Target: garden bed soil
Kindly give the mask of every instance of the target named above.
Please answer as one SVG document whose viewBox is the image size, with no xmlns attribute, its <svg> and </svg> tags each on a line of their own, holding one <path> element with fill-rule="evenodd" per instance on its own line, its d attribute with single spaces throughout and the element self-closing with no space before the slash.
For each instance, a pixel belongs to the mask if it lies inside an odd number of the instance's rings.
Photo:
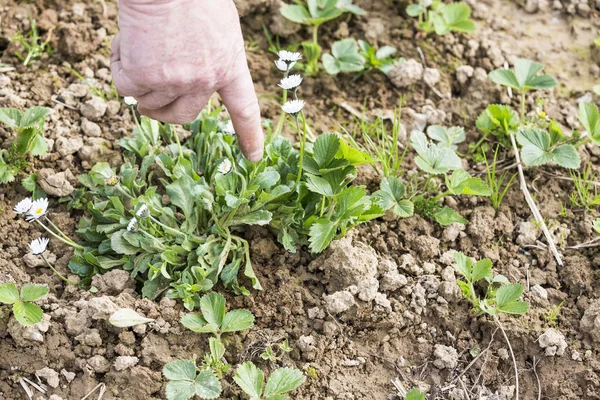
<svg viewBox="0 0 600 400">
<path fill-rule="evenodd" d="M 311 255 L 305 247 L 294 254 L 285 252 L 266 228 L 251 229 L 245 234 L 251 245 L 252 264 L 265 290 L 246 297 L 227 296 L 230 308 L 248 308 L 256 317 L 256 326 L 243 334 L 226 337 L 227 359 L 232 365 L 249 359 L 268 370 L 275 366 L 257 356 L 265 347 L 287 338 L 294 350 L 276 364 L 300 367 L 309 378 L 292 396 L 296 399 L 389 399 L 397 393 L 392 379 L 405 388 L 420 387 L 430 399 L 511 399 L 514 392 L 514 372 L 506 341 L 491 318 L 473 315 L 461 297 L 452 266 L 452 250 L 492 259 L 495 271 L 524 284 L 531 309 L 524 317 L 500 317 L 517 359 L 521 399 L 600 399 L 600 252 L 597 247 L 574 250 L 567 248 L 593 239 L 591 223 L 600 213 L 569 206 L 574 187 L 566 171 L 551 166 L 526 172 L 532 191 L 564 257 L 565 266 L 559 268 L 549 252 L 537 244 L 544 239 L 533 220 L 517 184 L 512 187 L 499 210 L 493 210 L 488 199 L 472 197 L 450 198 L 447 205 L 457 206 L 469 223 L 443 227 L 417 216 L 406 219 L 386 217 L 361 226 L 320 255 Z M 561 84 L 558 89 L 528 97 L 531 108 L 542 97 L 545 111 L 568 130 L 578 127 L 576 99 L 587 94 L 600 74 L 593 46 L 600 20 L 593 1 L 555 1 L 556 10 L 543 1 L 520 4 L 506 0 L 469 1 L 479 30 L 471 35 L 422 36 L 404 14 L 405 2 L 357 1 L 368 12 L 366 17 L 344 17 L 325 25 L 320 33 L 325 49 L 338 39 L 350 36 L 397 47 L 400 55 L 437 70 L 441 79 L 431 87 L 419 79 L 406 87 L 375 72 L 353 81 L 349 76 L 307 78 L 300 91 L 315 132 L 338 131 L 340 124 L 352 130 L 354 117 L 347 110 L 365 110 L 365 117 L 391 114 L 402 98 L 403 133 L 422 123 L 465 126 L 470 141 L 479 137 L 473 121 L 486 104 L 516 101 L 489 81 L 485 74 L 522 56 L 542 61 Z M 0 281 L 46 283 L 51 293 L 42 303 L 46 315 L 43 323 L 26 329 L 18 325 L 6 307 L 0 307 L 0 399 L 27 399 L 18 377 L 34 380 L 36 371 L 49 390 L 43 398 L 71 400 L 80 399 L 100 383 L 107 385 L 103 399 L 166 399 L 161 371 L 164 363 L 207 351 L 207 338 L 184 329 L 178 320 L 184 310 L 180 303 L 164 298 L 156 303 L 140 297 L 126 271 L 112 271 L 94 278 L 95 294 L 66 285 L 36 259 L 26 256 L 28 243 L 43 232 L 12 213 L 12 207 L 28 193 L 18 185 L 0 186 Z M 41 105 L 54 108 L 44 130 L 52 145 L 50 154 L 34 162 L 32 170 L 49 177 L 64 172 L 60 181 L 48 190 L 58 193 L 99 160 L 119 165 L 118 139 L 132 131 L 131 114 L 125 105 L 109 96 L 107 102 L 84 104 L 93 94 L 68 68 L 93 79 L 110 94 L 109 50 L 111 37 L 117 32 L 115 3 L 108 1 L 69 2 L 61 0 L 27 2 L 6 1 L 0 7 L 0 105 L 20 108 Z M 265 118 L 278 118 L 279 106 L 273 97 L 278 78 L 262 27 L 283 34 L 282 43 L 300 42 L 309 33 L 281 19 L 278 0 L 239 1 L 250 66 Z M 25 68 L 14 55 L 17 45 L 8 41 L 15 33 L 29 29 L 28 15 L 35 17 L 43 34 L 51 33 L 55 53 Z M 129 307 L 156 321 L 133 329 L 116 329 L 106 322 L 107 314 L 119 307 Z M 72 235 L 80 214 L 69 212 L 51 196 L 51 218 Z M 72 250 L 53 240 L 50 245 L 51 258 L 64 274 Z M 600 149 L 589 147 L 580 152 L 584 162 L 600 175 Z M 359 179 L 370 188 L 377 188 L 377 176 L 365 168 Z M 227 385 L 222 398 L 238 398 L 239 390 Z M 469 170 L 479 173 L 486 168 L 469 160 Z M 403 165 L 409 172 L 416 169 L 410 154 Z M 0 144 L 13 134 L 0 126 Z M 504 167 L 510 165 L 513 155 L 501 153 Z M 555 322 L 549 316 L 561 304 Z M 470 366 L 478 351 L 484 353 Z"/>
</svg>

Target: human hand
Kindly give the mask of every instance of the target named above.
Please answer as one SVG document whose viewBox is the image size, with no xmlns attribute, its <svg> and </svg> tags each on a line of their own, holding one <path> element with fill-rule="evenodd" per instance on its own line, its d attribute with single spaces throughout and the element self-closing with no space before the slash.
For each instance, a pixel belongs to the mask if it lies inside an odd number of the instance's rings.
<svg viewBox="0 0 600 400">
<path fill-rule="evenodd" d="M 251 161 L 259 161 L 263 155 L 264 137 L 261 126 L 260 110 L 245 56 L 244 44 L 237 11 L 232 0 L 119 0 L 119 32 L 112 42 L 111 68 L 115 86 L 121 95 L 136 97 L 139 113 L 164 122 L 181 124 L 190 122 L 196 118 L 214 92 L 218 92 L 229 112 L 243 153 Z"/>
</svg>

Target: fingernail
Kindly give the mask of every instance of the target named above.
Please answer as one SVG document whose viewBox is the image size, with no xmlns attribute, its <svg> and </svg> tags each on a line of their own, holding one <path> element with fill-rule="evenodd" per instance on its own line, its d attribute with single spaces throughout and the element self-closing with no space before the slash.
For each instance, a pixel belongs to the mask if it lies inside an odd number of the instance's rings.
<svg viewBox="0 0 600 400">
<path fill-rule="evenodd" d="M 263 150 L 264 149 L 260 148 L 251 153 L 247 156 L 248 160 L 253 162 L 257 162 L 261 160 L 263 156 Z"/>
</svg>

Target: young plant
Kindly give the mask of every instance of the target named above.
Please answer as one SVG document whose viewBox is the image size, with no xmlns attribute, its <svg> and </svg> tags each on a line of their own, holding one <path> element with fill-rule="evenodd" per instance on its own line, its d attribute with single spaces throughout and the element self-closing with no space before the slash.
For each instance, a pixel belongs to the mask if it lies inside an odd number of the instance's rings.
<svg viewBox="0 0 600 400">
<path fill-rule="evenodd" d="M 344 39 L 335 42 L 332 46 L 331 54 L 327 53 L 323 55 L 322 60 L 325 70 L 331 75 L 336 75 L 341 72 L 345 73 L 356 72 L 362 72 L 365 68 L 365 58 L 359 53 L 359 49 L 357 43 L 354 39 Z"/>
<path fill-rule="evenodd" d="M 492 164 L 490 165 L 484 151 L 482 152 L 486 167 L 486 183 L 490 188 L 491 191 L 490 200 L 494 209 L 497 211 L 502 201 L 512 186 L 517 175 L 516 173 L 511 176 L 509 172 L 505 171 L 499 175 L 497 171 L 497 160 L 499 149 L 499 147 L 496 147 Z"/>
<path fill-rule="evenodd" d="M 33 107 L 24 112 L 14 108 L 0 108 L 0 122 L 17 132 L 17 137 L 11 144 L 9 148 L 0 150 L 0 183 L 8 183 L 14 181 L 15 177 L 29 165 L 27 159 L 28 154 L 35 156 L 46 154 L 48 150 L 48 146 L 43 137 L 43 130 L 44 120 L 50 109 L 43 107 Z"/>
<path fill-rule="evenodd" d="M 471 19 L 471 9 L 466 3 L 461 2 L 446 4 L 439 0 L 419 0 L 418 4 L 411 4 L 406 9 L 407 14 L 412 17 L 418 17 L 418 29 L 423 32 L 428 33 L 434 32 L 439 35 L 444 35 L 452 31 L 458 32 L 471 33 L 476 30 L 476 25 Z"/>
<path fill-rule="evenodd" d="M 599 234 L 600 234 L 600 218 L 598 218 L 593 222 L 592 226 L 595 231 Z"/>
<path fill-rule="evenodd" d="M 46 40 L 43 41 L 38 32 L 37 24 L 34 19 L 30 18 L 30 24 L 31 28 L 29 33 L 25 35 L 19 33 L 13 37 L 13 40 L 21 44 L 27 54 L 25 56 L 19 52 L 15 52 L 15 54 L 20 61 L 22 61 L 24 66 L 26 66 L 35 59 L 39 58 L 46 53 L 49 55 L 53 52 L 53 50 L 49 43 L 52 35 L 52 29 L 48 32 Z"/>
<path fill-rule="evenodd" d="M 488 259 L 477 261 L 466 256 L 461 252 L 454 253 L 455 260 L 454 269 L 465 279 L 457 281 L 464 298 L 470 302 L 476 315 L 484 313 L 492 316 L 503 334 L 512 357 L 515 373 L 516 399 L 519 399 L 519 390 L 518 369 L 512 347 L 498 316 L 502 313 L 519 315 L 524 314 L 529 310 L 529 304 L 519 300 L 523 293 L 523 286 L 519 283 L 510 283 L 504 275 L 495 275 L 492 270 L 492 262 Z M 485 288 L 484 296 L 478 295 L 475 285 L 479 282 L 483 283 Z"/>
<path fill-rule="evenodd" d="M 553 77 L 548 75 L 539 75 L 543 68 L 543 64 L 524 59 L 518 59 L 515 63 L 514 70 L 500 69 L 490 72 L 489 77 L 493 81 L 521 93 L 521 107 L 520 118 L 510 106 L 502 105 L 491 105 L 477 118 L 477 127 L 486 134 L 492 133 L 498 137 L 500 142 L 513 149 L 518 171 L 521 189 L 536 221 L 540 226 L 549 244 L 550 249 L 559 265 L 564 264 L 543 218 L 527 187 L 522 163 L 528 166 L 538 166 L 548 164 L 553 162 L 567 168 L 578 168 L 580 164 L 580 159 L 574 144 L 581 143 L 578 136 L 570 138 L 563 134 L 562 130 L 556 121 L 541 118 L 526 119 L 525 99 L 526 93 L 533 90 L 554 88 L 558 84 Z"/>
<path fill-rule="evenodd" d="M 425 400 L 425 398 L 423 394 L 422 394 L 420 390 L 415 388 L 409 391 L 404 398 L 404 400 Z"/>
<path fill-rule="evenodd" d="M 270 345 L 267 346 L 264 352 L 259 355 L 264 360 L 268 360 L 274 362 L 280 360 L 283 356 L 285 354 L 293 351 L 293 348 L 289 346 L 288 340 L 286 338 L 284 341 L 278 344 L 275 349 Z"/>
<path fill-rule="evenodd" d="M 301 43 L 306 59 L 305 73 L 309 76 L 313 76 L 317 74 L 319 70 L 319 60 L 321 53 L 321 47 L 318 42 L 318 30 L 321 25 L 326 22 L 337 18 L 347 12 L 358 15 L 365 15 L 364 10 L 357 6 L 350 0 L 307 0 L 306 2 L 297 0 L 297 4 L 287 5 L 281 8 L 280 11 L 283 16 L 291 21 L 312 27 L 312 41 L 306 41 Z"/>
<path fill-rule="evenodd" d="M 272 372 L 265 385 L 265 381 L 264 372 L 258 368 L 251 362 L 245 362 L 238 367 L 233 378 L 237 385 L 248 395 L 250 400 L 283 400 L 288 398 L 286 394 L 294 390 L 307 380 L 300 370 L 293 368 L 279 368 Z"/>
<path fill-rule="evenodd" d="M 248 329 L 254 325 L 254 317 L 250 311 L 244 310 L 233 310 L 226 313 L 225 300 L 224 296 L 218 293 L 213 292 L 205 295 L 200 299 L 200 303 L 201 314 L 194 313 L 186 314 L 181 318 L 181 323 L 187 328 L 198 333 L 212 333 L 219 340 L 222 334 L 240 331 Z"/>
<path fill-rule="evenodd" d="M 492 193 L 488 185 L 480 178 L 470 176 L 468 172 L 462 169 L 462 162 L 456 152 L 457 145 L 465 140 L 464 130 L 459 127 L 446 128 L 434 125 L 427 128 L 427 135 L 419 131 L 412 131 L 410 141 L 417 154 L 415 161 L 417 165 L 428 177 L 423 185 L 423 194 L 416 197 L 414 201 L 417 210 L 426 216 L 433 217 L 441 226 L 446 226 L 452 223 L 468 223 L 465 219 L 453 209 L 447 206 L 442 207 L 440 201 L 444 197 L 448 195 L 472 195 L 489 197 Z M 429 184 L 432 176 L 444 175 L 446 190 L 434 197 L 425 196 L 429 190 Z"/>
<path fill-rule="evenodd" d="M 597 206 L 600 205 L 600 190 L 595 182 L 595 175 L 592 169 L 592 165 L 588 164 L 583 170 L 582 172 L 576 171 L 569 171 L 575 188 L 575 192 L 571 194 L 570 199 L 573 206 L 583 208 L 587 211 L 590 211 Z"/>
<path fill-rule="evenodd" d="M 359 49 L 360 55 L 365 59 L 364 70 L 367 71 L 376 69 L 380 71 L 386 76 L 392 68 L 394 63 L 398 60 L 392 56 L 398 51 L 395 47 L 389 46 L 384 46 L 377 49 L 364 40 L 358 40 Z"/>
<path fill-rule="evenodd" d="M 49 288 L 45 285 L 25 283 L 19 291 L 15 284 L 11 283 L 5 283 L 0 285 L 0 303 L 11 305 L 14 317 L 21 325 L 28 326 L 39 323 L 42 319 L 43 315 L 43 310 L 33 302 L 40 300 L 46 296 Z"/>
</svg>

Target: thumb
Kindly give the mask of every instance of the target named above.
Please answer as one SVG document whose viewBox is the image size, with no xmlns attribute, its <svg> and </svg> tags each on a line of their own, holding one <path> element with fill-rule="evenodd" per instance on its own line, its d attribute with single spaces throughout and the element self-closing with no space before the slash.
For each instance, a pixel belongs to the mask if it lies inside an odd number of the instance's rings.
<svg viewBox="0 0 600 400">
<path fill-rule="evenodd" d="M 259 161 L 263 157 L 264 137 L 261 125 L 260 109 L 254 87 L 246 61 L 240 63 L 238 69 L 241 70 L 231 82 L 220 90 L 219 93 L 231 117 L 233 125 L 239 141 L 242 152 L 247 159 L 253 162 Z"/>
</svg>

